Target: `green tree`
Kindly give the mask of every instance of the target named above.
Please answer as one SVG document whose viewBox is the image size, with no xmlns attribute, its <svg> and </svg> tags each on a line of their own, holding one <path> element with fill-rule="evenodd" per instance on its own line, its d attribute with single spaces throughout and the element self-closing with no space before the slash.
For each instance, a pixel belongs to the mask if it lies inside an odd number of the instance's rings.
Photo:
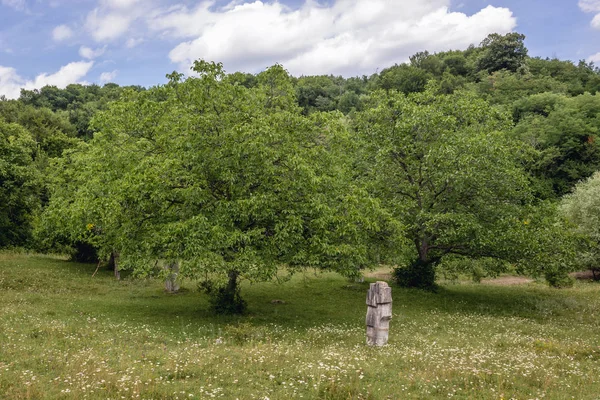
<svg viewBox="0 0 600 400">
<path fill-rule="evenodd" d="M 522 71 L 515 73 L 503 70 L 491 74 L 483 73 L 484 75 L 476 86 L 479 95 L 490 103 L 508 106 L 526 96 L 548 92 L 557 93 L 567 93 L 567 85 L 549 76 L 536 77 L 526 71 Z"/>
<path fill-rule="evenodd" d="M 434 285 L 436 263 L 450 255 L 474 258 L 490 258 L 517 262 L 526 258 L 528 224 L 524 224 L 528 214 L 524 206 L 530 202 L 527 176 L 519 165 L 519 157 L 522 152 L 506 133 L 511 125 L 508 116 L 497 111 L 472 94 L 458 92 L 452 95 L 436 95 L 437 88 L 432 87 L 423 93 L 406 96 L 396 92 L 377 92 L 372 94 L 372 108 L 357 115 L 357 132 L 367 147 L 366 176 L 372 191 L 407 230 L 407 237 L 412 244 L 410 266 L 396 270 L 398 282 L 407 286 L 430 287 Z"/>
<path fill-rule="evenodd" d="M 387 90 L 396 90 L 406 94 L 424 91 L 428 81 L 433 78 L 433 75 L 426 71 L 420 68 L 405 64 L 391 66 L 381 71 L 378 82 L 379 88 Z"/>
<path fill-rule="evenodd" d="M 409 57 L 411 66 L 419 68 L 426 71 L 430 73 L 434 76 L 440 76 L 444 71 L 445 65 L 436 54 L 432 55 L 427 51 L 421 51 L 423 52 L 418 52 L 413 55 Z"/>
<path fill-rule="evenodd" d="M 34 163 L 36 151 L 36 144 L 29 132 L 19 125 L 12 123 L 7 123 L 0 117 L 0 248 L 10 246 L 21 246 L 26 244 L 30 238 L 33 214 L 39 207 L 39 194 L 41 185 L 39 173 Z"/>
<path fill-rule="evenodd" d="M 486 71 L 490 73 L 504 69 L 509 71 L 516 72 L 519 67 L 525 62 L 528 51 L 524 44 L 525 35 L 514 32 L 504 35 L 500 35 L 496 33 L 491 34 L 480 43 L 483 50 L 478 60 L 478 70 L 482 71 Z"/>
<path fill-rule="evenodd" d="M 182 81 L 181 75 L 173 73 L 169 85 L 137 94 L 129 91 L 122 101 L 113 103 L 108 111 L 97 116 L 94 125 L 97 133 L 89 145 L 83 144 L 58 164 L 50 205 L 46 211 L 40 233 L 50 236 L 54 231 L 74 240 L 84 239 L 96 245 L 104 255 L 117 251 L 123 268 L 131 268 L 139 274 L 151 273 L 157 262 L 179 261 L 181 275 L 201 280 L 214 300 L 215 309 L 222 312 L 241 312 L 245 306 L 239 295 L 239 279 L 269 280 L 283 267 L 291 272 L 306 267 L 330 269 L 348 275 L 356 275 L 360 268 L 374 264 L 379 253 L 370 238 L 387 238 L 386 216 L 377 204 L 351 182 L 347 161 L 351 142 L 339 113 L 303 116 L 295 102 L 292 80 L 281 66 L 275 65 L 257 76 L 257 88 L 249 89 L 226 78 L 221 65 L 199 61 L 193 68 L 200 76 Z"/>
<path fill-rule="evenodd" d="M 30 105 L 25 106 L 21 103 L 17 101 L 8 101 L 0 103 L 0 118 L 2 118 L 7 122 L 19 124 L 27 130 L 38 144 L 43 153 L 51 157 L 59 157 L 64 149 L 72 146 L 77 141 L 74 137 L 75 133 L 75 129 L 70 123 L 66 115 L 53 112 L 47 108 L 36 108 Z"/>
<path fill-rule="evenodd" d="M 472 72 L 468 65 L 467 59 L 462 52 L 454 52 L 444 56 L 443 61 L 446 70 L 447 70 L 452 74 L 458 76 L 468 76 Z"/>
<path fill-rule="evenodd" d="M 596 279 L 600 279 L 600 172 L 596 172 L 593 176 L 575 186 L 574 192 L 564 197 L 561 203 L 561 212 L 571 225 L 573 230 L 585 238 L 580 249 L 577 260 L 580 268 L 592 269 Z"/>
<path fill-rule="evenodd" d="M 553 95 L 548 93 L 529 97 L 515 103 L 514 113 L 520 119 L 514 130 L 517 136 L 537 147 L 541 151 L 536 176 L 546 180 L 556 196 L 561 196 L 569 192 L 578 181 L 587 178 L 600 169 L 600 150 L 597 141 L 600 124 L 600 96 L 587 94 L 569 98 L 565 96 Z"/>
</svg>

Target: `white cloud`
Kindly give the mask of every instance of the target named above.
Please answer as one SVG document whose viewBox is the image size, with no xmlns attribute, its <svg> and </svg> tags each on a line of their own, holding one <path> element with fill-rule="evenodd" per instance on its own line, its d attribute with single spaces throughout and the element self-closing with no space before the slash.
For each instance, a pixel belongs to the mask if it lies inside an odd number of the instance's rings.
<svg viewBox="0 0 600 400">
<path fill-rule="evenodd" d="M 599 13 L 592 19 L 591 24 L 591 26 L 596 29 L 600 30 L 600 13 Z"/>
<path fill-rule="evenodd" d="M 125 46 L 130 49 L 135 47 L 142 43 L 145 40 L 141 38 L 129 38 L 126 42 Z"/>
<path fill-rule="evenodd" d="M 590 24 L 594 29 L 600 30 L 600 0 L 580 0 L 578 4 L 582 11 L 590 13 L 597 13 L 592 20 Z"/>
<path fill-rule="evenodd" d="M 1 0 L 1 4 L 15 9 L 16 10 L 21 11 L 25 10 L 26 6 L 26 1 L 24 0 Z"/>
<path fill-rule="evenodd" d="M 256 71 L 279 61 L 293 74 L 316 74 L 329 73 L 351 75 L 374 72 L 376 68 L 407 60 L 409 56 L 420 50 L 439 51 L 465 47 L 472 43 L 477 44 L 490 33 L 508 33 L 516 27 L 516 20 L 509 9 L 489 6 L 473 15 L 449 11 L 450 0 L 397 1 L 381 0 L 338 0 L 328 7 L 313 0 L 307 0 L 299 9 L 293 10 L 278 2 L 230 3 L 227 7 L 215 9 L 215 1 L 205 1 L 192 10 L 181 6 L 157 13 L 147 21 L 150 28 L 173 37 L 187 39 L 175 47 L 169 54 L 170 59 L 186 70 L 195 59 L 202 58 L 223 62 L 228 70 Z"/>
<path fill-rule="evenodd" d="M 130 8 L 137 3 L 141 1 L 139 0 L 102 0 L 101 3 L 103 6 L 111 8 L 124 9 Z"/>
<path fill-rule="evenodd" d="M 123 14 L 111 12 L 107 13 L 99 9 L 94 9 L 87 17 L 85 26 L 95 40 L 101 42 L 111 41 L 123 35 L 128 29 L 132 21 L 131 17 Z"/>
<path fill-rule="evenodd" d="M 4 95 L 10 99 L 19 97 L 21 87 L 28 90 L 37 89 L 47 85 L 51 85 L 63 88 L 70 84 L 80 82 L 81 78 L 85 77 L 94 64 L 93 61 L 84 62 L 84 61 L 70 63 L 62 67 L 56 72 L 52 74 L 43 73 L 37 76 L 32 80 L 27 80 L 18 75 L 14 68 L 0 66 L 0 95 Z"/>
<path fill-rule="evenodd" d="M 596 64 L 600 64 L 600 52 L 599 52 L 595 54 L 590 56 L 587 60 L 588 62 L 592 62 Z"/>
<path fill-rule="evenodd" d="M 64 25 L 60 25 L 56 27 L 55 27 L 52 32 L 52 36 L 55 41 L 62 41 L 71 38 L 73 35 L 73 31 L 68 26 Z"/>
<path fill-rule="evenodd" d="M 97 42 L 109 42 L 121 37 L 132 30 L 132 24 L 138 19 L 152 13 L 152 7 L 153 0 L 99 0 L 98 6 L 88 14 L 85 23 L 85 28 Z"/>
<path fill-rule="evenodd" d="M 115 70 L 111 72 L 105 72 L 101 73 L 100 78 L 100 82 L 104 83 L 111 82 L 112 82 L 117 75 L 118 71 L 116 70 Z"/>
<path fill-rule="evenodd" d="M 600 12 L 600 0 L 580 0 L 578 4 L 581 9 L 585 12 Z"/>
<path fill-rule="evenodd" d="M 16 72 L 14 68 L 0 66 L 0 96 L 4 95 L 5 96 L 10 99 L 18 97 L 20 92 L 20 86 L 15 82 L 19 82 L 21 79 Z"/>
<path fill-rule="evenodd" d="M 106 46 L 102 47 L 103 48 L 98 48 L 95 50 L 89 47 L 83 46 L 81 46 L 79 50 L 79 55 L 84 58 L 89 59 L 93 59 L 103 55 L 106 50 Z"/>
</svg>

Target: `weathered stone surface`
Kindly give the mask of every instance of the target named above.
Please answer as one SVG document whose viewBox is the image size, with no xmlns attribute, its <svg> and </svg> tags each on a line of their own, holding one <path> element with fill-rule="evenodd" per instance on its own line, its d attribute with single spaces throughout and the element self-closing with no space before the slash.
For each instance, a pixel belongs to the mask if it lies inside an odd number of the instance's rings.
<svg viewBox="0 0 600 400">
<path fill-rule="evenodd" d="M 391 289 L 386 282 L 381 282 L 371 283 L 367 296 L 366 302 L 368 306 L 366 318 L 367 332 L 367 345 L 383 346 L 387 344 L 389 332 L 389 322 L 392 316 L 392 300 Z"/>
<path fill-rule="evenodd" d="M 388 341 L 389 329 L 385 328 L 386 329 L 371 327 L 367 327 L 367 344 L 373 346 L 382 346 L 386 345 Z"/>
</svg>

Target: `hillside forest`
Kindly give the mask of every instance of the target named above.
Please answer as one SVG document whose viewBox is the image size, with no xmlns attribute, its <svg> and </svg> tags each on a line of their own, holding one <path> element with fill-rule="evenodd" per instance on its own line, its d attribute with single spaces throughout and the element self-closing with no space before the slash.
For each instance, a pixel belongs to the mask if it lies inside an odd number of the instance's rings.
<svg viewBox="0 0 600 400">
<path fill-rule="evenodd" d="M 221 63 L 196 60 L 188 76 L 175 72 L 167 75 L 168 83 L 154 87 L 70 84 L 64 90 L 49 85 L 38 90 L 22 90 L 18 100 L 0 99 L 0 248 L 22 248 L 40 252 L 70 254 L 76 261 L 99 262 L 139 277 L 178 275 L 196 280 L 219 312 L 242 312 L 245 306 L 239 281 L 283 280 L 304 269 L 330 270 L 353 279 L 375 265 L 392 265 L 396 282 L 404 287 L 435 288 L 436 277 L 467 274 L 479 279 L 508 272 L 543 278 L 553 287 L 570 286 L 569 271 L 598 268 L 600 253 L 600 70 L 591 63 L 528 56 L 523 34 L 489 35 L 483 42 L 463 50 L 415 53 L 408 62 L 387 67 L 368 77 L 292 76 L 278 63 L 257 74 L 225 72 Z"/>
</svg>

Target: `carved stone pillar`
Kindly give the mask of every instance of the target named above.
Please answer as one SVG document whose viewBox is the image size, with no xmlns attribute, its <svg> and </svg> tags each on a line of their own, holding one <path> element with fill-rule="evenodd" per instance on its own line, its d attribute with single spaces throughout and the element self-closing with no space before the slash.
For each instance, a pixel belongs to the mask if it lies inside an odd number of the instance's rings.
<svg viewBox="0 0 600 400">
<path fill-rule="evenodd" d="M 392 316 L 392 300 L 391 289 L 386 282 L 379 281 L 371 284 L 367 296 L 366 303 L 368 307 L 366 316 L 367 334 L 367 345 L 381 346 L 387 344 L 389 329 L 389 322 Z"/>
</svg>

